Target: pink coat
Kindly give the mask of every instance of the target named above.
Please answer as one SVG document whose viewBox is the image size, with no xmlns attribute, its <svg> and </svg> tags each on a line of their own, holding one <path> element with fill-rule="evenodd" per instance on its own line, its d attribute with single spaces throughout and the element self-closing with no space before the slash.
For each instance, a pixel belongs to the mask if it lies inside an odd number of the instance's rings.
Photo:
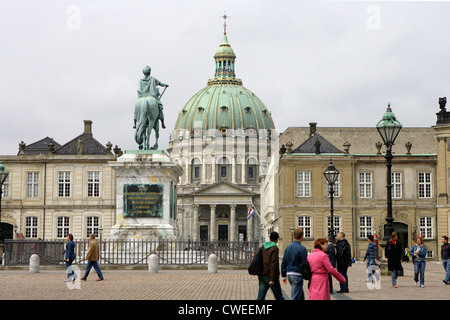
<svg viewBox="0 0 450 320">
<path fill-rule="evenodd" d="M 330 300 L 330 290 L 329 286 L 328 273 L 332 274 L 340 283 L 345 282 L 345 278 L 332 266 L 328 256 L 326 253 L 319 249 L 315 248 L 311 254 L 307 258 L 311 268 L 312 273 L 312 277 L 309 285 L 308 294 L 308 300 Z"/>
</svg>

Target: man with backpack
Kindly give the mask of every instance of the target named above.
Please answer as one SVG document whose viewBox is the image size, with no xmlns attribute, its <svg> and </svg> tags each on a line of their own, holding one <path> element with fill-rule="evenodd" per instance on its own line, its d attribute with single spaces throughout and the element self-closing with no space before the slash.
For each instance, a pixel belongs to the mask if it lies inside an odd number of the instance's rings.
<svg viewBox="0 0 450 320">
<path fill-rule="evenodd" d="M 284 297 L 281 288 L 279 277 L 280 277 L 279 258 L 279 249 L 277 246 L 279 235 L 277 232 L 271 232 L 269 239 L 271 241 L 266 241 L 263 246 L 262 251 L 262 262 L 263 266 L 261 275 L 258 275 L 259 284 L 259 288 L 257 300 L 265 300 L 265 296 L 269 288 L 271 289 L 274 295 L 276 300 L 284 300 Z"/>
<path fill-rule="evenodd" d="M 340 283 L 340 289 L 338 293 L 349 293 L 348 283 L 347 270 L 352 264 L 351 249 L 350 245 L 345 237 L 345 232 L 339 232 L 337 236 L 338 240 L 336 246 L 336 253 L 337 269 L 340 274 L 344 277 L 346 281 L 344 283 Z"/>
<path fill-rule="evenodd" d="M 283 283 L 286 284 L 287 280 L 288 280 L 291 286 L 291 300 L 305 300 L 305 297 L 303 289 L 303 282 L 304 280 L 300 268 L 302 263 L 307 261 L 307 249 L 300 243 L 303 239 L 303 229 L 299 228 L 296 228 L 293 233 L 294 241 L 286 247 L 283 257 L 281 268 L 281 274 L 283 279 Z"/>
</svg>

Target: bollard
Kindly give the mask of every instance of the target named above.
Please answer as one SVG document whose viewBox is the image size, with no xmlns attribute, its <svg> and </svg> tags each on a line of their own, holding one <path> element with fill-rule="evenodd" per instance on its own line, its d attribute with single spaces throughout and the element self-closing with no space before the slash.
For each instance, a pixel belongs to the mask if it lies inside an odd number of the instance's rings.
<svg viewBox="0 0 450 320">
<path fill-rule="evenodd" d="M 148 269 L 149 273 L 158 273 L 158 256 L 155 254 L 151 254 L 149 258 L 148 267 Z"/>
<path fill-rule="evenodd" d="M 32 273 L 39 273 L 40 259 L 39 255 L 37 254 L 33 254 L 32 256 L 31 254 L 29 265 L 29 272 Z"/>
<path fill-rule="evenodd" d="M 218 261 L 217 255 L 213 254 L 210 254 L 208 258 L 208 273 L 217 273 L 217 269 Z"/>
</svg>

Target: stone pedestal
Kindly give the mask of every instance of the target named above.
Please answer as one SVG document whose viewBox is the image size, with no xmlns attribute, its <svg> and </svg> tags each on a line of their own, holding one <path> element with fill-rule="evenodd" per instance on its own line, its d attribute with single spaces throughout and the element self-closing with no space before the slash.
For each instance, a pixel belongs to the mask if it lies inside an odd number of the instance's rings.
<svg viewBox="0 0 450 320">
<path fill-rule="evenodd" d="M 172 162 L 166 152 L 159 150 L 132 150 L 126 152 L 114 162 L 108 162 L 115 169 L 116 181 L 116 212 L 115 223 L 112 227 L 109 239 L 113 240 L 120 239 L 171 239 L 176 237 L 176 216 L 177 212 L 176 201 L 176 186 L 179 178 L 183 173 L 181 166 Z"/>
</svg>

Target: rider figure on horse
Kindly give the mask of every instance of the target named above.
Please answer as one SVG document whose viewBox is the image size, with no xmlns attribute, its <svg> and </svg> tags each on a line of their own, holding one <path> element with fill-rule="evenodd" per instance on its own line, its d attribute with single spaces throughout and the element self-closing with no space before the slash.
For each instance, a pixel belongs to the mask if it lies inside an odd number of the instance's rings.
<svg viewBox="0 0 450 320">
<path fill-rule="evenodd" d="M 154 98 L 158 101 L 158 106 L 160 111 L 159 114 L 159 119 L 161 120 L 162 128 L 166 129 L 164 122 L 163 105 L 160 100 L 160 93 L 157 87 L 158 86 L 168 87 L 169 85 L 161 82 L 155 78 L 151 76 L 151 68 L 147 65 L 143 70 L 145 77 L 140 80 L 137 91 L 139 98 L 144 97 L 150 96 Z M 136 128 L 137 116 L 135 109 L 134 124 L 133 128 Z"/>
</svg>

